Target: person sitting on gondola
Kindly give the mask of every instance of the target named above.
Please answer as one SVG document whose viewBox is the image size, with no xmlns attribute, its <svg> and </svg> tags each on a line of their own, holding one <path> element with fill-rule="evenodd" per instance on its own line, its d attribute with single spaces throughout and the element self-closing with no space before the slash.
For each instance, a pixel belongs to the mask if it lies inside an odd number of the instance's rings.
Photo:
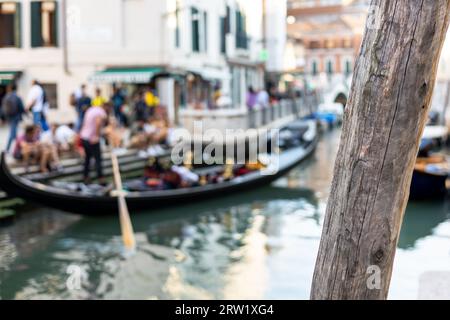
<svg viewBox="0 0 450 320">
<path fill-rule="evenodd" d="M 111 116 L 110 115 L 107 125 L 104 130 L 104 135 L 106 139 L 107 142 L 111 144 L 111 148 L 118 149 L 122 147 L 123 138 L 124 134 L 124 129 L 120 127 L 120 125 L 118 121 L 115 117 Z"/>
<path fill-rule="evenodd" d="M 169 128 L 167 120 L 165 119 L 161 116 L 155 116 L 150 122 L 150 124 L 154 130 L 151 134 L 151 143 L 154 144 L 166 144 L 169 132 Z"/>
<path fill-rule="evenodd" d="M 63 124 L 59 125 L 55 132 L 56 138 L 60 152 L 78 152 L 78 151 L 76 147 L 76 142 L 77 134 L 74 130 L 75 126 L 72 122 L 68 124 Z"/>
<path fill-rule="evenodd" d="M 221 178 L 222 178 L 222 181 L 230 181 L 234 176 L 234 160 L 232 159 L 227 159 L 226 162 L 224 169 L 224 171 Z"/>
<path fill-rule="evenodd" d="M 32 161 L 40 164 L 40 170 L 45 173 L 49 171 L 49 166 L 52 161 L 52 155 L 49 149 L 42 145 L 39 140 L 40 135 L 38 127 L 34 125 L 30 125 L 25 128 L 25 133 L 20 136 L 16 141 L 13 155 L 16 160 L 24 161 L 25 165 L 25 170 L 28 171 L 29 166 Z"/>
<path fill-rule="evenodd" d="M 45 132 L 41 133 L 39 140 L 42 148 L 51 155 L 52 164 L 55 170 L 62 170 L 63 168 L 60 162 L 59 155 L 59 143 L 56 132 L 57 132 L 58 126 L 57 124 L 51 124 L 50 129 Z"/>
<path fill-rule="evenodd" d="M 170 170 L 179 176 L 181 181 L 180 182 L 179 186 L 182 187 L 192 187 L 201 185 L 200 180 L 200 176 L 189 169 L 185 167 L 177 166 L 172 166 Z"/>
<path fill-rule="evenodd" d="M 148 156 L 146 151 L 149 147 L 150 143 L 150 135 L 154 132 L 154 128 L 143 120 L 137 120 L 132 127 L 130 134 L 130 145 L 129 143 L 130 148 L 138 149 L 144 151 L 142 157 L 146 158 Z"/>
<path fill-rule="evenodd" d="M 157 158 L 153 157 L 149 158 L 149 159 L 144 171 L 144 177 L 147 178 L 160 178 L 160 176 L 163 172 L 164 171 Z"/>
<path fill-rule="evenodd" d="M 155 158 L 150 158 L 148 164 L 145 169 L 144 176 L 147 185 L 153 189 L 165 189 L 163 190 L 198 186 L 199 184 L 200 177 L 185 167 L 173 166 L 170 161 L 158 160 Z"/>
<path fill-rule="evenodd" d="M 182 181 L 183 183 L 181 176 L 176 172 L 172 170 L 172 164 L 170 159 L 162 159 L 158 162 L 162 170 L 160 177 L 163 183 L 163 187 L 165 190 L 169 190 L 176 189 L 182 187 Z"/>
</svg>

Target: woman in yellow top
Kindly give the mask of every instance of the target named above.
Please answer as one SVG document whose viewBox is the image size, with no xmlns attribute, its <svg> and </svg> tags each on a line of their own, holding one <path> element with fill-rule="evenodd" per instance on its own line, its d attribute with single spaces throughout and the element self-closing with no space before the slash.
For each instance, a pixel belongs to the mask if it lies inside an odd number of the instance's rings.
<svg viewBox="0 0 450 320">
<path fill-rule="evenodd" d="M 98 87 L 95 91 L 95 96 L 92 100 L 92 106 L 97 106 L 102 107 L 107 101 L 108 100 L 101 95 L 101 91 Z"/>
<path fill-rule="evenodd" d="M 156 107 L 158 107 L 160 102 L 159 98 L 149 89 L 148 89 L 145 94 L 145 98 L 144 96 L 145 102 L 146 104 L 149 109 L 149 116 L 152 117 L 155 115 L 155 111 Z"/>
</svg>

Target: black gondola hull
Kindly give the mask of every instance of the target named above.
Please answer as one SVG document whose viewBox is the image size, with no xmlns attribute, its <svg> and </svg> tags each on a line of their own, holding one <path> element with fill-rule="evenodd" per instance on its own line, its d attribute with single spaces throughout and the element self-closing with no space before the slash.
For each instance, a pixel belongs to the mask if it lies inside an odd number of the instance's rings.
<svg viewBox="0 0 450 320">
<path fill-rule="evenodd" d="M 416 170 L 414 170 L 410 191 L 410 200 L 417 200 L 440 199 L 445 197 L 447 193 L 446 185 L 446 181 L 448 176 L 445 174 L 440 175 L 438 174 L 432 174 Z"/>
<path fill-rule="evenodd" d="M 200 187 L 161 191 L 141 192 L 132 192 L 127 195 L 126 199 L 129 209 L 134 212 L 141 211 L 151 211 L 152 209 L 203 200 L 227 194 L 249 190 L 269 184 L 286 174 L 312 154 L 317 146 L 317 137 L 307 145 L 283 152 L 279 157 L 279 170 L 274 174 L 266 175 L 256 172 L 228 182 Z M 63 211 L 91 216 L 96 216 L 116 214 L 118 209 L 117 198 L 109 196 L 92 196 L 58 189 L 38 183 L 13 175 L 10 171 L 6 163 L 4 154 L 1 155 L 0 187 L 11 196 L 19 197 L 36 203 Z"/>
</svg>

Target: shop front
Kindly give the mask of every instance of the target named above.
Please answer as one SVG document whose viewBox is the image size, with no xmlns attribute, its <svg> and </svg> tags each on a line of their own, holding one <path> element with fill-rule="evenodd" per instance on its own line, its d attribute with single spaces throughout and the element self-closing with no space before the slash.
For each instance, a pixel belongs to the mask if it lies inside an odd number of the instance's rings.
<svg viewBox="0 0 450 320">
<path fill-rule="evenodd" d="M 182 88 L 184 81 L 182 73 L 175 71 L 170 71 L 163 67 L 142 67 L 134 68 L 130 67 L 118 68 L 106 68 L 106 69 L 95 73 L 89 80 L 94 84 L 105 89 L 108 93 L 112 93 L 114 87 L 120 88 L 127 97 L 128 105 L 132 112 L 133 103 L 137 95 L 140 91 L 149 92 L 154 96 L 153 100 L 157 105 L 158 112 L 166 116 L 171 124 L 177 124 L 177 110 L 184 101 L 183 92 Z"/>
</svg>

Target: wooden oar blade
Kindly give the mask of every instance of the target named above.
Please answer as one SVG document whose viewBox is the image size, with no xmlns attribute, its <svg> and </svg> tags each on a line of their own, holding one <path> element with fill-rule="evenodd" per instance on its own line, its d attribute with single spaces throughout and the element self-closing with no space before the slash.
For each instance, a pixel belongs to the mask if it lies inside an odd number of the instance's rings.
<svg viewBox="0 0 450 320">
<path fill-rule="evenodd" d="M 119 203 L 120 221 L 123 241 L 126 248 L 130 250 L 134 250 L 136 246 L 136 240 L 135 242 L 134 232 L 129 214 L 127 206 L 125 200 L 123 196 L 119 196 Z"/>
<path fill-rule="evenodd" d="M 117 157 L 113 149 L 111 155 L 115 183 L 118 195 L 119 217 L 124 245 L 128 250 L 134 250 L 136 246 L 136 242 L 135 240 L 134 233 L 128 209 L 123 191 L 122 182 L 120 174 L 119 166 Z"/>
</svg>

